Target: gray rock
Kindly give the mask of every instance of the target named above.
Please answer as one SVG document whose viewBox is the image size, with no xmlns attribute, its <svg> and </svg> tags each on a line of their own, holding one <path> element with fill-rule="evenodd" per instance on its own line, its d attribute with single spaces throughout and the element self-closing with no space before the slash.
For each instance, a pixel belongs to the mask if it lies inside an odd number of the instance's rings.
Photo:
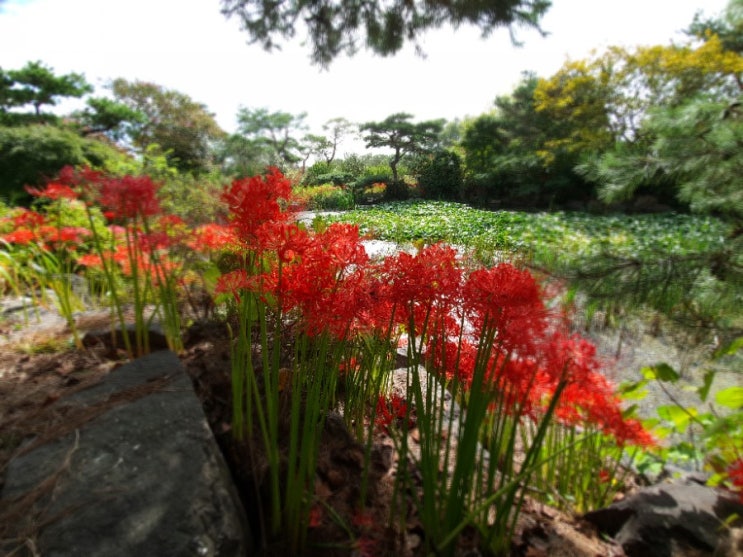
<svg viewBox="0 0 743 557">
<path fill-rule="evenodd" d="M 126 346 L 125 334 L 120 327 L 116 326 L 112 329 L 100 329 L 86 332 L 82 339 L 83 346 L 90 348 L 100 344 L 106 347 L 109 352 L 115 352 L 116 349 L 124 349 Z M 146 330 L 146 338 L 150 350 L 154 351 L 159 350 L 168 350 L 167 338 L 159 326 L 155 322 Z M 136 329 L 134 325 L 128 324 L 125 330 L 133 349 L 136 337 Z"/>
<path fill-rule="evenodd" d="M 606 508 L 586 513 L 585 519 L 596 525 L 601 532 L 613 537 L 623 548 L 628 557 L 675 557 L 679 555 L 713 555 L 717 549 L 729 543 L 729 529 L 723 526 L 727 519 L 735 514 L 740 518 L 728 526 L 740 526 L 743 515 L 743 505 L 729 492 L 707 487 L 692 481 L 685 483 L 664 483 L 642 489 L 629 497 Z"/>
<path fill-rule="evenodd" d="M 160 351 L 136 360 L 112 372 L 100 384 L 56 403 L 68 405 L 69 415 L 92 409 L 95 416 L 76 430 L 68 432 L 13 459 L 9 465 L 2 497 L 5 504 L 35 490 L 41 496 L 30 514 L 39 526 L 33 542 L 39 554 L 49 557 L 75 556 L 128 557 L 244 556 L 252 553 L 252 540 L 243 509 L 222 456 L 214 440 L 190 381 L 176 356 L 172 352 Z"/>
</svg>

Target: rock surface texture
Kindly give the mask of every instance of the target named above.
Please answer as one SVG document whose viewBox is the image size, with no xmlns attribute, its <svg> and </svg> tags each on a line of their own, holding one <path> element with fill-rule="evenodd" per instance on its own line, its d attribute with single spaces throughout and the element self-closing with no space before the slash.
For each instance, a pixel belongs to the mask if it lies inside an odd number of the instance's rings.
<svg viewBox="0 0 743 557">
<path fill-rule="evenodd" d="M 158 351 L 114 370 L 95 386 L 56 401 L 69 418 L 67 425 L 29 443 L 9 464 L 1 499 L 4 505 L 15 504 L 26 511 L 17 520 L 18 537 L 12 545 L 25 545 L 44 557 L 80 556 L 127 557 L 246 556 L 252 553 L 252 541 L 244 512 L 223 459 L 205 419 L 201 405 L 179 360 L 172 352 Z M 0 546 L 0 554 L 14 549 Z"/>
<path fill-rule="evenodd" d="M 740 556 L 736 528 L 740 527 L 743 514 L 743 506 L 732 493 L 711 488 L 691 481 L 664 483 L 641 489 L 635 494 L 604 509 L 587 513 L 584 518 L 597 526 L 600 531 L 612 537 L 623 549 L 628 557 L 665 557 L 714 555 L 715 557 Z M 735 515 L 739 517 L 731 523 L 727 520 Z"/>
</svg>

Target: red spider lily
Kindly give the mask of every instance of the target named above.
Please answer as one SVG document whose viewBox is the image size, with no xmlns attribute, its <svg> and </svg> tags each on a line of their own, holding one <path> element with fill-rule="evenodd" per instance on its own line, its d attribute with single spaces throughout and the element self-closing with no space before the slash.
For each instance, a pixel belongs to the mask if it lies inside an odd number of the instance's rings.
<svg viewBox="0 0 743 557">
<path fill-rule="evenodd" d="M 263 296 L 268 295 L 279 304 L 282 311 L 287 312 L 298 310 L 302 317 L 306 332 L 314 337 L 327 330 L 337 338 L 344 338 L 358 321 L 358 316 L 365 313 L 368 298 L 367 277 L 365 270 L 368 257 L 361 244 L 357 228 L 344 225 L 332 225 L 324 233 L 312 236 L 295 224 L 277 223 L 265 223 L 258 230 L 257 242 L 264 255 L 275 254 L 271 268 L 251 282 L 257 293 Z"/>
<path fill-rule="evenodd" d="M 733 463 L 732 463 L 728 469 L 728 477 L 732 485 L 734 490 L 738 492 L 739 499 L 743 504 L 743 458 L 740 458 Z"/>
<path fill-rule="evenodd" d="M 26 245 L 36 241 L 37 239 L 37 234 L 33 231 L 26 228 L 18 228 L 17 230 L 3 235 L 2 239 L 8 243 L 20 245 Z"/>
<path fill-rule="evenodd" d="M 159 186 L 153 182 L 149 176 L 136 176 L 128 175 L 121 177 L 110 177 L 99 171 L 92 170 L 88 167 L 77 169 L 67 166 L 59 172 L 56 182 L 60 185 L 71 187 L 79 186 L 102 207 L 105 216 L 112 220 L 138 218 L 156 215 L 161 211 L 156 195 Z"/>
<path fill-rule="evenodd" d="M 75 227 L 71 226 L 61 227 L 46 225 L 39 228 L 39 234 L 47 243 L 64 243 L 79 244 L 83 239 L 92 235 L 92 233 L 89 229 L 82 227 Z"/>
<path fill-rule="evenodd" d="M 614 437 L 620 445 L 629 444 L 644 446 L 654 446 L 657 442 L 638 420 L 627 418 L 623 415 L 620 398 L 616 395 L 613 385 L 599 372 L 584 375 L 579 382 L 571 382 L 564 390 L 559 404 L 556 410 L 556 418 L 563 423 L 570 425 L 592 424 L 605 433 Z"/>
<path fill-rule="evenodd" d="M 475 330 L 483 331 L 486 327 L 497 330 L 497 343 L 509 352 L 515 349 L 531 352 L 535 349 L 534 342 L 543 336 L 546 325 L 546 312 L 537 283 L 528 271 L 521 271 L 509 264 L 501 264 L 491 269 L 475 270 L 469 276 L 463 288 L 464 307 Z"/>
<path fill-rule="evenodd" d="M 463 383 L 468 387 L 471 383 L 475 365 L 477 347 L 465 338 L 460 342 L 436 336 L 431 338 L 426 345 L 424 352 L 427 368 L 445 377 L 447 381 L 457 380 Z"/>
<path fill-rule="evenodd" d="M 259 252 L 265 254 L 270 253 L 276 255 L 281 263 L 291 263 L 296 257 L 300 257 L 308 248 L 311 242 L 310 237 L 306 230 L 300 227 L 295 223 L 289 223 L 278 221 L 269 221 L 260 225 L 256 231 L 256 247 Z"/>
<path fill-rule="evenodd" d="M 120 178 L 113 177 L 100 180 L 95 184 L 97 200 L 107 213 L 111 214 L 115 219 L 133 219 L 156 215 L 160 212 L 160 206 L 156 195 L 158 187 L 149 176 L 134 176 L 128 175 Z"/>
<path fill-rule="evenodd" d="M 24 187 L 28 193 L 36 197 L 50 199 L 50 200 L 67 199 L 76 199 L 79 195 L 69 186 L 61 183 L 51 182 L 42 189 L 35 188 L 28 186 Z"/>
<path fill-rule="evenodd" d="M 271 167 L 265 177 L 259 176 L 236 180 L 222 192 L 222 199 L 228 206 L 232 223 L 239 236 L 250 245 L 255 241 L 259 227 L 264 223 L 286 221 L 290 219 L 291 214 L 282 210 L 282 204 L 291 198 L 291 183 L 277 168 Z"/>
<path fill-rule="evenodd" d="M 384 396 L 380 395 L 377 402 L 375 423 L 383 432 L 389 432 L 389 429 L 393 424 L 398 427 L 404 420 L 408 412 L 407 402 L 400 396 L 393 394 L 388 399 Z M 413 423 L 412 419 L 407 423 L 408 427 L 412 427 Z"/>
<path fill-rule="evenodd" d="M 249 278 L 246 271 L 243 269 L 239 269 L 222 275 L 218 278 L 215 289 L 215 294 L 224 294 L 222 293 L 232 294 L 235 299 L 239 302 L 241 292 L 250 289 L 253 283 Z"/>
<path fill-rule="evenodd" d="M 158 222 L 158 226 L 164 230 L 169 230 L 174 228 L 178 228 L 186 226 L 185 221 L 180 217 L 176 215 L 163 215 L 159 218 Z"/>
<path fill-rule="evenodd" d="M 20 209 L 18 213 L 11 218 L 15 227 L 25 227 L 34 228 L 43 225 L 47 219 L 42 214 L 26 209 Z"/>
<path fill-rule="evenodd" d="M 150 252 L 158 250 L 164 250 L 174 245 L 175 241 L 164 231 L 156 231 L 138 235 L 138 240 L 140 249 L 146 252 Z"/>
<path fill-rule="evenodd" d="M 104 174 L 100 171 L 93 170 L 89 167 L 84 167 L 76 169 L 69 165 L 62 168 L 58 174 L 56 182 L 57 182 L 63 185 L 72 186 L 84 185 L 91 183 L 97 183 L 104 178 Z"/>
<path fill-rule="evenodd" d="M 411 332 L 420 335 L 426 319 L 433 313 L 434 320 L 450 320 L 453 310 L 458 306 L 463 274 L 461 266 L 457 263 L 455 250 L 448 246 L 437 244 L 422 249 L 414 256 L 404 252 L 386 259 L 382 266 L 381 289 L 380 294 L 398 311 L 398 322 L 406 327 L 413 323 L 416 330 Z"/>
<path fill-rule="evenodd" d="M 196 228 L 187 244 L 191 248 L 199 252 L 234 249 L 237 245 L 237 237 L 233 228 L 217 224 L 206 224 Z"/>
<path fill-rule="evenodd" d="M 82 266 L 86 267 L 99 269 L 103 267 L 103 262 L 99 254 L 83 254 L 77 258 L 77 263 Z"/>
<path fill-rule="evenodd" d="M 321 526 L 322 524 L 324 513 L 323 508 L 318 504 L 316 504 L 311 507 L 309 514 L 309 519 L 308 528 L 316 528 Z"/>
</svg>

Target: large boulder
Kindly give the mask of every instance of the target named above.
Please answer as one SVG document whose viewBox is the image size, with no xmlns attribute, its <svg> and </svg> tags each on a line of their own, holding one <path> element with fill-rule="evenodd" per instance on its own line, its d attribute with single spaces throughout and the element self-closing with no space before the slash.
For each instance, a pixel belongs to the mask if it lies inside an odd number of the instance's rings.
<svg viewBox="0 0 743 557">
<path fill-rule="evenodd" d="M 731 540 L 732 527 L 740 527 L 743 514 L 743 506 L 731 492 L 711 488 L 692 481 L 680 481 L 673 483 L 663 483 L 641 489 L 634 494 L 605 508 L 587 513 L 584 518 L 598 527 L 599 531 L 612 537 L 623 549 L 628 557 L 669 557 L 713 555 L 717 556 L 740 555 L 737 551 L 738 540 Z M 728 522 L 736 516 L 735 521 Z"/>
<path fill-rule="evenodd" d="M 92 387 L 55 402 L 69 419 L 67 425 L 31 442 L 9 464 L 0 502 L 7 509 L 16 506 L 20 511 L 16 526 L 17 539 L 11 544 L 0 548 L 0 553 L 8 552 L 22 544 L 47 557 L 79 556 L 126 557 L 246 556 L 252 553 L 252 540 L 243 509 L 226 465 L 210 431 L 190 381 L 177 357 L 171 352 L 161 350 L 116 369 Z"/>
</svg>

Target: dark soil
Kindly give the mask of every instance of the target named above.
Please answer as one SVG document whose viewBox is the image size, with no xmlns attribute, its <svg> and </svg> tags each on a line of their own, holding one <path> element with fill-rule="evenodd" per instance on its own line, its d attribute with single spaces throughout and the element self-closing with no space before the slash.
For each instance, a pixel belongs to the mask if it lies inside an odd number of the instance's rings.
<svg viewBox="0 0 743 557">
<path fill-rule="evenodd" d="M 58 321 L 40 323 L 33 320 L 22 328 L 9 322 L 0 327 L 0 490 L 6 465 L 24 441 L 34 437 L 51 437 L 67 418 L 55 401 L 99 381 L 100 377 L 123 363 L 122 354 L 104 343 L 95 343 L 84 350 L 69 350 L 69 331 Z M 398 556 L 417 557 L 422 554 L 424 532 L 413 516 L 409 517 L 405 531 L 390 531 L 387 526 L 388 506 L 395 469 L 394 451 L 383 437 L 377 438 L 371 461 L 372 469 L 366 505 L 360 509 L 359 500 L 364 450 L 348 431 L 339 415 L 330 415 L 326 422 L 318 463 L 315 493 L 317 513 L 308 534 L 308 556 Z M 260 508 L 257 502 L 264 486 L 260 453 L 247 443 L 235 441 L 231 431 L 230 345 L 225 326 L 221 323 L 202 323 L 189 328 L 181 359 L 203 404 L 205 414 L 234 477 L 255 530 L 259 530 Z M 526 500 L 510 555 L 528 557 L 574 557 L 623 556 L 622 548 L 601 540 L 586 523 L 533 501 Z M 87 316 L 79 325 L 84 330 L 95 330 L 107 326 L 108 314 Z M 461 541 L 462 555 L 478 556 L 474 538 L 464 533 Z M 6 535 L 3 517 L 18 511 L 0 499 L 0 539 Z M 266 542 L 266 555 L 288 555 L 286 546 Z"/>
</svg>

